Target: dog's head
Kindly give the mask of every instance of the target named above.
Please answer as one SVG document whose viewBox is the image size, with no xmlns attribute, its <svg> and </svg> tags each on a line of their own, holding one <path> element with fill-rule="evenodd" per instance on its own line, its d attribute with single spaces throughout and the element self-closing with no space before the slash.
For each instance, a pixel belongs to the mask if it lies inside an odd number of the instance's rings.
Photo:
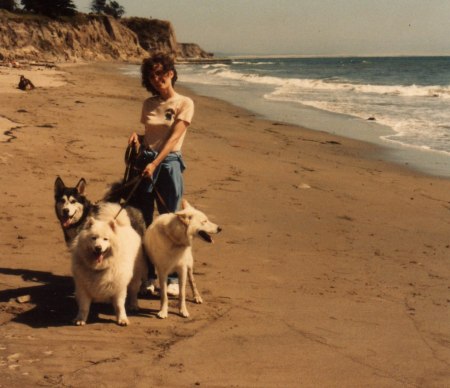
<svg viewBox="0 0 450 388">
<path fill-rule="evenodd" d="M 54 186 L 55 208 L 57 216 L 63 228 L 67 229 L 79 222 L 85 214 L 89 203 L 84 194 L 86 183 L 85 179 L 81 178 L 75 187 L 67 187 L 61 178 L 57 176 Z"/>
<path fill-rule="evenodd" d="M 221 232 L 222 228 L 216 224 L 212 223 L 204 213 L 198 210 L 193 207 L 185 200 L 183 200 L 182 205 L 182 210 L 176 213 L 178 219 L 186 228 L 188 237 L 200 237 L 205 241 L 209 243 L 213 243 L 213 239 L 210 234 L 216 234 Z"/>
<path fill-rule="evenodd" d="M 115 248 L 116 235 L 118 224 L 113 220 L 109 221 L 109 222 L 97 220 L 92 217 L 89 217 L 86 222 L 83 229 L 80 234 L 79 238 L 85 251 L 85 255 L 84 257 L 88 265 L 96 269 L 105 269 L 109 264 L 107 259 L 112 255 Z"/>
</svg>

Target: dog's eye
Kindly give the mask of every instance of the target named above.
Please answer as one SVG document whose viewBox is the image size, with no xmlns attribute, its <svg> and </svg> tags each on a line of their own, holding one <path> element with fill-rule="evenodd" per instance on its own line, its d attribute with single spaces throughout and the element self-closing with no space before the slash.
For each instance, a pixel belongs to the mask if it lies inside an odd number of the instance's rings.
<svg viewBox="0 0 450 388">
<path fill-rule="evenodd" d="M 106 238 L 103 238 L 104 241 L 108 241 L 110 239 Z"/>
<path fill-rule="evenodd" d="M 75 204 L 76 202 L 76 200 L 72 199 L 68 202 L 70 202 L 70 204 Z"/>
</svg>

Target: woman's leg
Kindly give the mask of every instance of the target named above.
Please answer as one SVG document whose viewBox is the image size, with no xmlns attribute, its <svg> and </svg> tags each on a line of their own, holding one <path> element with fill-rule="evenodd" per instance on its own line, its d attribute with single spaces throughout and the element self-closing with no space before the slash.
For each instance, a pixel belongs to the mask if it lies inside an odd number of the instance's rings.
<svg viewBox="0 0 450 388">
<path fill-rule="evenodd" d="M 151 224 L 153 220 L 154 206 L 154 196 L 153 192 L 149 193 L 143 190 L 139 187 L 135 194 L 130 202 L 131 206 L 135 207 L 141 211 L 144 218 L 145 224 L 147 228 Z M 153 284 L 153 290 L 155 287 L 156 274 L 154 266 L 147 257 L 148 267 L 148 283 L 147 287 L 151 287 Z"/>
<path fill-rule="evenodd" d="M 184 190 L 184 186 L 182 173 L 180 164 L 178 160 L 176 160 L 169 162 L 163 162 L 156 184 L 156 189 L 164 201 L 164 203 L 161 202 L 158 195 L 155 194 L 155 198 L 159 213 L 161 214 L 169 212 L 175 212 L 179 209 Z"/>
<path fill-rule="evenodd" d="M 161 214 L 169 212 L 175 212 L 179 209 L 183 193 L 184 186 L 183 185 L 183 179 L 180 161 L 177 159 L 168 161 L 164 161 L 161 167 L 156 185 L 156 189 L 158 192 L 159 196 L 155 192 L 155 198 L 159 213 Z M 169 274 L 169 282 L 168 293 L 172 295 L 178 295 L 179 291 L 178 282 L 178 277 L 177 273 Z M 164 203 L 159 199 L 160 195 Z"/>
</svg>

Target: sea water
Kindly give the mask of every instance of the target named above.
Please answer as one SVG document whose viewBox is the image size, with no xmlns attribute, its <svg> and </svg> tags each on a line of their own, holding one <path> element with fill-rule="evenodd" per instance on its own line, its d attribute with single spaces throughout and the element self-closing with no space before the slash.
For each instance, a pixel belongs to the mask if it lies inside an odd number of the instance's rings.
<svg viewBox="0 0 450 388">
<path fill-rule="evenodd" d="M 180 81 L 198 93 L 223 99 L 253 111 L 269 119 L 282 121 L 332 133 L 386 145 L 392 159 L 412 165 L 437 175 L 450 176 L 450 57 L 377 57 L 313 58 L 272 58 L 233 58 L 231 63 L 191 64 L 177 66 Z"/>
</svg>

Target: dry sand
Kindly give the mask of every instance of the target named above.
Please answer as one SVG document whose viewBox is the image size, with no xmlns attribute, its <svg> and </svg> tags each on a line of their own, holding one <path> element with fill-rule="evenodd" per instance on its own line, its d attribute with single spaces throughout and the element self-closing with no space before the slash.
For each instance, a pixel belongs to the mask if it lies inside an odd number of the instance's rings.
<svg viewBox="0 0 450 388">
<path fill-rule="evenodd" d="M 240 387 L 432 387 L 450 386 L 450 197 L 450 181 L 422 175 L 379 160 L 377 148 L 366 144 L 271 121 L 258 120 L 251 113 L 216 100 L 193 95 L 197 114 L 185 140 L 184 153 L 188 168 L 185 174 L 186 198 L 225 229 L 212 246 L 197 241 L 195 248 L 197 283 L 206 303 L 202 305 L 188 304 L 192 316 L 186 320 L 175 314 L 177 301 L 172 300 L 169 319 L 157 320 L 158 299 L 141 299 L 141 314 L 131 317 L 131 327 L 116 326 L 110 305 L 96 305 L 87 327 L 74 327 L 70 323 L 76 312 L 70 269 L 70 259 L 53 208 L 53 181 L 58 174 L 71 186 L 81 177 L 87 178 L 89 199 L 98 200 L 108 184 L 123 174 L 123 152 L 130 131 L 138 129 L 141 103 L 146 94 L 137 80 L 121 76 L 113 65 L 90 65 L 66 68 L 66 85 L 58 88 L 39 87 L 34 91 L 9 94 L 1 87 L 0 116 L 19 124 L 11 141 L 0 143 L 1 226 L 0 307 L 0 387 L 64 386 L 69 387 L 229 386 Z M 30 301 L 18 302 L 17 297 L 30 295 Z"/>
</svg>

